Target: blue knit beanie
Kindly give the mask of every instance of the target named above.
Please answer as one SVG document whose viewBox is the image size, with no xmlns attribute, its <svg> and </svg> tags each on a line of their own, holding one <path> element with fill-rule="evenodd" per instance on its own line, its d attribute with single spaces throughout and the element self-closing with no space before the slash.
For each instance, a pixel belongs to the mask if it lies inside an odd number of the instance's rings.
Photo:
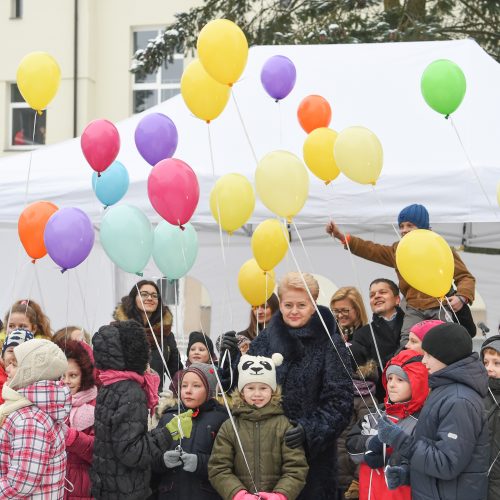
<svg viewBox="0 0 500 500">
<path fill-rule="evenodd" d="M 420 229 L 429 229 L 429 214 L 427 210 L 423 205 L 417 204 L 413 204 L 408 206 L 401 210 L 398 217 L 398 225 L 404 222 L 409 222 L 415 225 Z"/>
</svg>

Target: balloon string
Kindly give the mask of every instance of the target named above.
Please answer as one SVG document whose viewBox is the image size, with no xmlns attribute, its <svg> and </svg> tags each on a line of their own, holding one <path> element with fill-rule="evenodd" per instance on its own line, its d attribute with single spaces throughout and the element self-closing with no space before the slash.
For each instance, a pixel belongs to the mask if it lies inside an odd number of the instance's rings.
<svg viewBox="0 0 500 500">
<path fill-rule="evenodd" d="M 244 450 L 238 430 L 231 411 L 230 406 L 227 399 L 220 380 L 218 372 L 218 369 L 215 365 L 207 342 L 206 335 L 202 324 L 200 320 L 200 331 L 202 332 L 207 349 L 209 353 L 209 357 L 212 368 L 216 378 L 218 386 L 221 388 L 221 394 L 232 426 L 235 433 L 240 450 L 242 454 L 249 474 L 255 491 L 255 495 L 259 495 L 252 473 L 246 454 Z M 219 366 L 222 366 L 224 360 L 222 360 Z M 229 364 L 231 369 L 231 362 L 229 358 Z M 231 385 L 232 387 L 232 380 Z"/>
<path fill-rule="evenodd" d="M 281 102 L 282 101 L 278 101 L 277 105 L 278 107 L 278 114 L 279 134 L 279 140 L 280 148 L 283 148 L 283 138 L 282 121 Z"/>
<path fill-rule="evenodd" d="M 213 177 L 215 178 L 215 164 L 214 157 L 212 140 L 211 135 L 210 123 L 207 123 L 208 139 L 209 146 L 210 158 L 212 170 Z"/>
<path fill-rule="evenodd" d="M 32 162 L 33 150 L 30 150 L 28 166 L 28 170 L 27 174 L 25 190 L 25 196 L 24 205 L 26 206 L 28 202 L 28 192 L 29 188 L 30 176 Z M 34 144 L 37 117 L 37 113 L 38 112 L 34 111 L 34 120 L 32 136 L 32 144 Z"/>
<path fill-rule="evenodd" d="M 361 393 L 357 387 L 351 374 L 352 370 L 348 369 L 343 360 L 323 318 L 306 282 L 291 245 L 287 238 L 290 254 L 297 269 L 301 276 L 302 281 L 311 301 L 321 322 L 325 332 L 330 342 L 334 348 L 343 367 L 354 387 L 358 392 L 369 412 L 372 414 Z M 382 417 L 382 415 L 374 398 L 370 391 L 368 391 L 372 399 L 378 414 Z M 367 387 L 368 388 L 367 383 L 362 373 L 360 373 Z M 359 369 L 355 360 L 354 360 L 358 369 Z"/>
<path fill-rule="evenodd" d="M 78 274 L 78 270 L 75 270 L 75 273 L 76 281 L 82 302 L 82 307 L 83 311 L 81 324 L 83 325 L 86 324 L 88 329 L 90 325 L 88 314 L 87 312 L 86 295 L 84 292 L 84 287 L 82 287 L 80 279 Z M 87 267 L 87 272 L 88 270 L 88 265 Z"/>
<path fill-rule="evenodd" d="M 465 157 L 479 185 L 483 194 L 487 201 L 489 206 L 495 217 L 498 219 L 499 217 L 497 210 L 494 207 L 488 195 L 472 162 L 469 156 L 461 138 L 457 128 L 454 122 L 452 117 L 450 116 L 449 120 L 455 133 L 457 137 Z"/>
<path fill-rule="evenodd" d="M 42 307 L 43 310 L 46 311 L 46 309 L 43 297 L 42 290 L 39 278 L 38 272 L 38 268 L 35 264 L 34 266 L 35 278 L 37 286 L 37 289 L 39 294 L 40 300 Z"/>
<path fill-rule="evenodd" d="M 382 202 L 381 198 L 379 196 L 377 191 L 374 184 L 373 186 L 372 184 L 372 190 L 377 201 L 382 209 L 383 212 L 385 212 L 385 207 Z M 401 235 L 400 233 L 394 224 L 395 223 L 391 223 L 391 225 L 399 241 L 400 239 L 401 241 Z"/>
<path fill-rule="evenodd" d="M 232 87 L 231 91 L 232 97 L 235 104 L 238 115 L 244 131 L 246 138 L 251 150 L 256 165 L 258 164 L 258 160 L 253 146 L 251 141 L 245 124 L 242 117 L 237 101 L 234 90 Z"/>
<path fill-rule="evenodd" d="M 97 322 L 97 313 L 99 308 L 101 291 L 102 287 L 98 286 L 97 288 L 96 301 L 96 305 L 94 309 L 94 313 L 93 315 L 90 334 L 93 335 L 95 331 Z M 103 267 L 104 252 L 101 246 L 101 248 L 97 268 L 101 272 Z M 114 264 L 110 267 L 106 266 L 106 269 L 110 269 L 115 270 L 115 266 Z M 115 281 L 113 272 L 112 280 Z M 116 283 L 113 284 L 116 285 Z"/>
<path fill-rule="evenodd" d="M 66 272 L 67 278 L 67 300 L 66 309 L 65 330 L 65 353 L 66 351 L 66 344 L 68 333 L 68 326 L 69 312 L 70 292 L 70 272 Z"/>
</svg>

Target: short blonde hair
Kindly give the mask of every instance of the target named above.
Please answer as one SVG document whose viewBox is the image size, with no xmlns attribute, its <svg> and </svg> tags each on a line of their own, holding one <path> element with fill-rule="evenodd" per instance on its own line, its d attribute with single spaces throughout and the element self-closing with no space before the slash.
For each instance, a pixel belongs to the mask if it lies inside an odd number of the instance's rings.
<svg viewBox="0 0 500 500">
<path fill-rule="evenodd" d="M 309 291 L 315 302 L 319 295 L 319 285 L 317 281 L 314 276 L 308 273 L 292 272 L 288 272 L 280 281 L 278 287 L 278 295 L 281 300 L 281 298 L 284 290 L 292 288 L 305 290 L 309 289 Z"/>
<path fill-rule="evenodd" d="M 352 304 L 357 314 L 358 321 L 355 327 L 358 328 L 367 324 L 368 324 L 368 320 L 362 297 L 359 291 L 354 287 L 341 287 L 334 293 L 331 299 L 330 304 L 330 309 L 333 310 L 334 308 L 333 306 L 335 302 L 342 300 L 349 300 Z"/>
</svg>

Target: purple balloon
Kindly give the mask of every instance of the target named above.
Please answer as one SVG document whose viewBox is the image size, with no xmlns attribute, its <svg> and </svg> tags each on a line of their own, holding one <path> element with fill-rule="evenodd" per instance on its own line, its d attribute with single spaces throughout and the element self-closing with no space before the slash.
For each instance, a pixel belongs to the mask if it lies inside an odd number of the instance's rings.
<svg viewBox="0 0 500 500">
<path fill-rule="evenodd" d="M 85 212 L 78 208 L 70 207 L 66 207 L 59 210 L 51 216 L 46 225 L 44 233 L 44 240 L 47 251 L 53 261 L 61 267 L 62 272 L 77 266 L 85 260 L 91 251 L 94 241 L 94 232 L 91 221 Z"/>
<path fill-rule="evenodd" d="M 296 69 L 292 61 L 286 57 L 279 54 L 268 59 L 264 65 L 261 72 L 261 81 L 266 92 L 277 101 L 286 97 L 292 90 L 295 84 L 296 78 Z"/>
<path fill-rule="evenodd" d="M 136 127 L 135 136 L 136 147 L 141 155 L 150 165 L 154 166 L 161 160 L 172 157 L 177 147 L 178 141 L 178 135 L 176 127 L 172 120 L 165 115 L 158 113 L 151 113 L 142 118 Z"/>
</svg>

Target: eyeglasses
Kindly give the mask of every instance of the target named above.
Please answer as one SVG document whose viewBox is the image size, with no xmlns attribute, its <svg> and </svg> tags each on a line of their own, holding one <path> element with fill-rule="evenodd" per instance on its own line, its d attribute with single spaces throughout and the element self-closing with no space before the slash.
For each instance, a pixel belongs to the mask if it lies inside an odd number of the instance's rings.
<svg viewBox="0 0 500 500">
<path fill-rule="evenodd" d="M 150 293 L 145 291 L 141 291 L 140 294 L 141 298 L 146 299 L 150 298 L 154 300 L 158 300 L 159 296 L 157 293 Z"/>
<path fill-rule="evenodd" d="M 336 316 L 340 316 L 340 315 L 344 316 L 348 316 L 350 312 L 353 309 L 347 308 L 343 308 L 341 309 L 332 309 L 333 314 Z"/>
</svg>

